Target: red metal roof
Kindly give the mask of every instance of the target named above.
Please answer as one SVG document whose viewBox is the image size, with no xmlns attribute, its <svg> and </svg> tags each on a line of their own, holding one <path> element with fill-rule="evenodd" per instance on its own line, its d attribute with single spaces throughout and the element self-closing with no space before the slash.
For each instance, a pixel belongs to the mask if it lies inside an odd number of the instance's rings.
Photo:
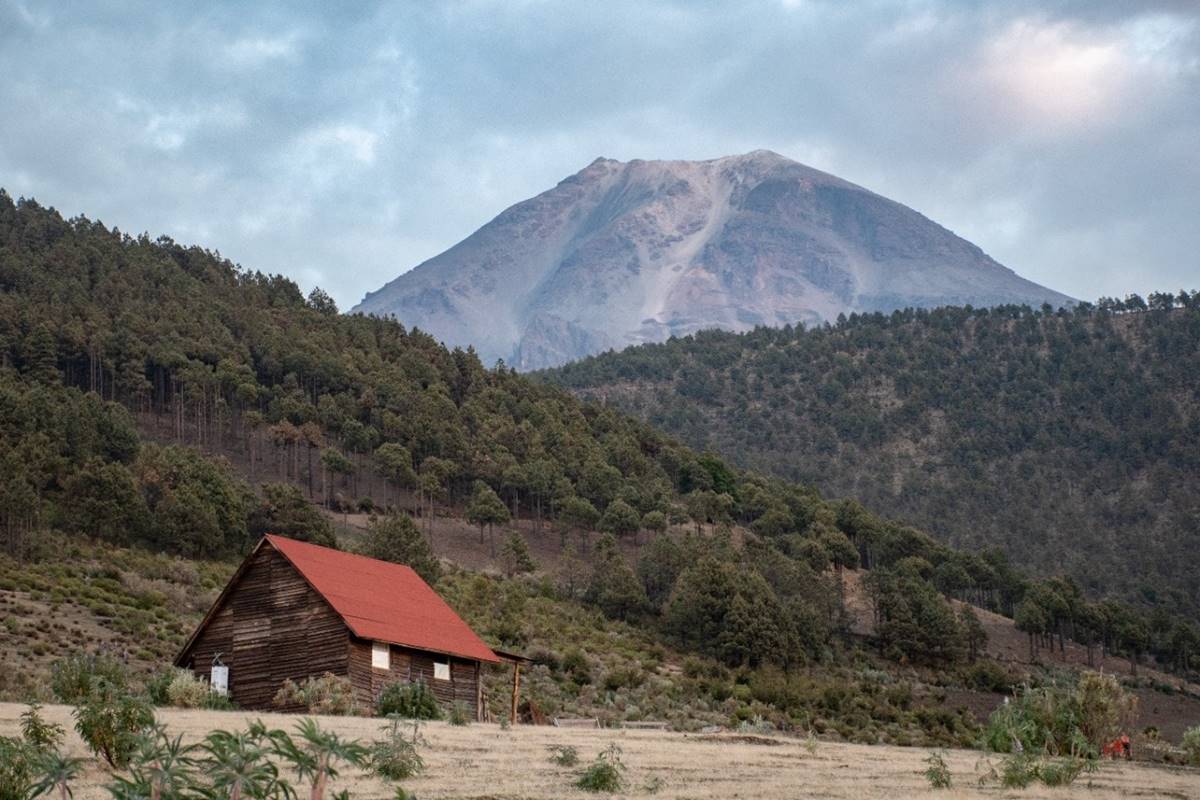
<svg viewBox="0 0 1200 800">
<path fill-rule="evenodd" d="M 287 559 L 344 620 L 354 634 L 363 638 L 482 661 L 499 662 L 499 658 L 422 578 L 409 567 L 269 534 L 265 540 Z"/>
</svg>

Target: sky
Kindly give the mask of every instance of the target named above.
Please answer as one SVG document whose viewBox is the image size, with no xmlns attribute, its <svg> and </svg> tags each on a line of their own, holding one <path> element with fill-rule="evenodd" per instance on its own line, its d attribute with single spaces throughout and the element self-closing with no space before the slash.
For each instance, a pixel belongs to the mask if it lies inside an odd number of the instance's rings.
<svg viewBox="0 0 1200 800">
<path fill-rule="evenodd" d="M 553 2 L 538 0 L 390 3 L 54 2 L 0 0 L 0 185 L 72 216 L 82 214 L 130 233 L 146 232 L 213 249 L 248 268 L 287 274 L 306 290 L 320 284 L 346 309 L 389 280 L 461 240 L 507 207 L 550 187 L 597 158 L 704 159 L 767 148 L 907 204 L 974 243 L 1023 276 L 1082 299 L 1200 285 L 1200 2 L 890 0 L 749 2 Z"/>
</svg>

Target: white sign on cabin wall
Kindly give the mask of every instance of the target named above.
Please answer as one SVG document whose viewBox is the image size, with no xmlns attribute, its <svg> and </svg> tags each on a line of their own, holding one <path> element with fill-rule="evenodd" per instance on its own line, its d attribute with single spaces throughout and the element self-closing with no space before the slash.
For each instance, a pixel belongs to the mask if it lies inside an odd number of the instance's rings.
<svg viewBox="0 0 1200 800">
<path fill-rule="evenodd" d="M 434 662 L 434 677 L 438 680 L 450 680 L 450 663 Z"/>
<path fill-rule="evenodd" d="M 222 695 L 228 695 L 229 675 L 229 667 L 224 665 L 214 665 L 211 669 L 211 675 L 210 679 L 212 691 Z"/>
</svg>

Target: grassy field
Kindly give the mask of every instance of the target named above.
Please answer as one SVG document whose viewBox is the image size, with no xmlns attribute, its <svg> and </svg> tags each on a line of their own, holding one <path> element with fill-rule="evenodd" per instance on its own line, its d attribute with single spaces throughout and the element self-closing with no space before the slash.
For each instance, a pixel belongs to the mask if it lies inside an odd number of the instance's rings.
<svg viewBox="0 0 1200 800">
<path fill-rule="evenodd" d="M 933 791 L 923 775 L 930 750 L 818 742 L 814 746 L 796 739 L 728 734 L 710 736 L 644 731 L 558 729 L 550 727 L 519 726 L 507 731 L 493 724 L 456 727 L 440 722 L 424 726 L 426 774 L 404 783 L 405 789 L 421 798 L 553 798 L 594 796 L 573 787 L 580 768 L 559 767 L 549 761 L 547 748 L 557 743 L 576 747 L 582 764 L 613 742 L 622 749 L 627 787 L 621 796 L 671 798 L 885 798 L 889 800 L 912 797 L 966 798 L 989 797 L 1116 799 L 1133 797 L 1186 799 L 1200 797 L 1200 769 L 1108 762 L 1066 790 L 1034 786 L 1018 791 L 1001 789 L 995 781 L 978 782 L 999 759 L 975 751 L 951 750 L 944 753 L 955 783 L 952 789 Z M 198 712 L 159 710 L 159 718 L 173 732 L 193 741 L 212 729 L 241 727 L 249 716 L 246 712 Z M 334 783 L 334 790 L 349 789 L 353 798 L 392 798 L 395 790 L 385 782 L 351 771 Z M 321 725 L 366 740 L 376 737 L 380 720 L 360 718 L 320 718 Z M 108 775 L 94 763 L 73 796 L 78 800 L 98 800 L 107 796 L 102 787 Z M 14 735 L 22 705 L 0 703 L 0 735 Z M 44 715 L 70 729 L 70 708 L 51 705 Z M 293 728 L 298 716 L 261 715 L 270 726 Z M 81 741 L 72 732 L 66 746 L 75 754 L 86 755 Z"/>
</svg>

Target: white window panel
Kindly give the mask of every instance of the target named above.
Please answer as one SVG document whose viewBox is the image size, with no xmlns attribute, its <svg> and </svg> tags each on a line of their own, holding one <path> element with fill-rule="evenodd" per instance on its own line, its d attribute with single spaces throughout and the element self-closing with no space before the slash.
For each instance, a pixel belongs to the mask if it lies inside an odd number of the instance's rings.
<svg viewBox="0 0 1200 800">
<path fill-rule="evenodd" d="M 450 680 L 450 663 L 434 662 L 434 677 L 438 680 Z"/>
<path fill-rule="evenodd" d="M 390 645 L 386 643 L 374 642 L 372 646 L 372 667 L 378 669 L 386 670 L 390 669 Z"/>
</svg>

